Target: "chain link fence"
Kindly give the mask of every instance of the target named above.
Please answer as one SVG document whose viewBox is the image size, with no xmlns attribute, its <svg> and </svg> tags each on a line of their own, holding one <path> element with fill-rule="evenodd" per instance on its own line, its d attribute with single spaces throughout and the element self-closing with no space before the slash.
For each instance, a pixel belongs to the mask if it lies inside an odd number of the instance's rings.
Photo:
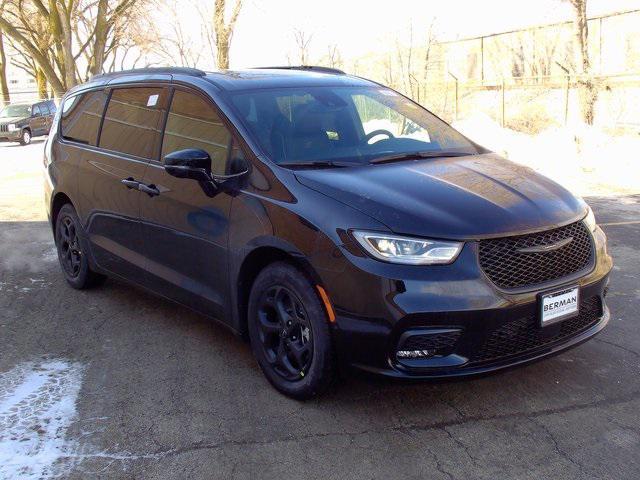
<svg viewBox="0 0 640 480">
<path fill-rule="evenodd" d="M 491 83 L 459 82 L 452 75 L 450 81 L 433 81 L 417 87 L 413 93 L 404 92 L 449 123 L 461 120 L 480 114 L 488 116 L 501 126 L 533 135 L 547 129 L 582 121 L 578 94 L 581 78 L 577 76 L 518 77 Z M 640 108 L 640 73 L 592 77 L 598 92 L 595 120 L 596 125 L 617 132 L 640 133 Z M 37 91 L 24 90 L 11 93 L 11 103 L 31 103 L 42 100 Z M 53 98 L 57 105 L 60 98 Z"/>
</svg>

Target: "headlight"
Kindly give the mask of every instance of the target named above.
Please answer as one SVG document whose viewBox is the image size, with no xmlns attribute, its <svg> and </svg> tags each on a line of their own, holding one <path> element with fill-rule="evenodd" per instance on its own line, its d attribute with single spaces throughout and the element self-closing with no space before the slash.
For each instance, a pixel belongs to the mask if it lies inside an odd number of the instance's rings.
<svg viewBox="0 0 640 480">
<path fill-rule="evenodd" d="M 590 232 L 594 232 L 596 229 L 597 225 L 594 214 L 591 208 L 589 206 L 588 208 L 588 212 L 586 216 L 583 221 L 589 230 Z"/>
<path fill-rule="evenodd" d="M 16 124 L 9 124 L 8 127 L 8 131 L 17 131 L 18 129 L 18 128 Z"/>
<path fill-rule="evenodd" d="M 462 249 L 463 243 L 459 242 L 450 242 L 404 237 L 372 232 L 352 231 L 353 235 L 363 248 L 375 258 L 393 263 L 416 265 L 448 264 L 454 261 Z"/>
</svg>

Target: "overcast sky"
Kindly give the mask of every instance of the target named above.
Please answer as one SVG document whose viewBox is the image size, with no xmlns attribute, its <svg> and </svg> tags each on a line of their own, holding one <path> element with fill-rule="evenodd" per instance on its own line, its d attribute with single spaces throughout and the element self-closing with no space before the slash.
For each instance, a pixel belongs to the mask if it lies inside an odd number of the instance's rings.
<svg viewBox="0 0 640 480">
<path fill-rule="evenodd" d="M 324 55 L 329 44 L 337 44 L 343 56 L 352 57 L 385 48 L 385 43 L 394 42 L 396 37 L 406 40 L 409 29 L 412 24 L 415 44 L 424 40 L 425 32 L 434 17 L 440 39 L 461 38 L 503 31 L 527 26 L 571 19 L 572 10 L 568 2 L 560 0 L 327 0 L 245 0 L 246 5 L 242 12 L 233 41 L 231 60 L 232 68 L 286 63 L 287 53 L 293 50 L 293 29 L 297 28 L 313 35 L 311 46 L 312 58 Z M 640 9 L 640 0 L 589 0 L 589 16 L 621 10 Z M 185 12 L 184 21 L 193 23 L 194 32 L 199 30 L 200 17 Z"/>
</svg>

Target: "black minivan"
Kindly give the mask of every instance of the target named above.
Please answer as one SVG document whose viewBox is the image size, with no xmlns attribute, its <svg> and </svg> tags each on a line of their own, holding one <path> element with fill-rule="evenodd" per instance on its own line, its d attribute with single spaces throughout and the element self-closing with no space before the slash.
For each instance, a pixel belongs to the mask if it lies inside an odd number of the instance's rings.
<svg viewBox="0 0 640 480">
<path fill-rule="evenodd" d="M 210 73 L 184 68 L 143 69 L 98 76 L 66 93 L 45 148 L 46 203 L 64 276 L 74 289 L 98 285 L 107 276 L 124 279 L 222 322 L 239 335 L 249 339 L 257 362 L 270 382 L 280 391 L 295 398 L 308 398 L 326 390 L 340 365 L 401 378 L 438 378 L 483 373 L 530 361 L 573 347 L 601 331 L 610 319 L 605 299 L 612 262 L 604 235 L 585 202 L 531 169 L 507 161 L 470 140 L 410 99 L 377 83 L 322 67 L 279 67 Z"/>
</svg>

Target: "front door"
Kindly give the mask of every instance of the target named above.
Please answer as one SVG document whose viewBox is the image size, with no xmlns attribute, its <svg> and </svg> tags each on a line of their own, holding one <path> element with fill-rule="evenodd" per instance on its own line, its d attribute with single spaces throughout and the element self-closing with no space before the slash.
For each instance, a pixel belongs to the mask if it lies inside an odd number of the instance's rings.
<svg viewBox="0 0 640 480">
<path fill-rule="evenodd" d="M 161 162 L 151 162 L 144 177 L 144 184 L 155 189 L 157 194 L 143 194 L 141 201 L 141 223 L 147 260 L 147 278 L 150 288 L 172 299 L 220 319 L 224 318 L 228 295 L 228 264 L 227 260 L 228 220 L 232 197 L 228 193 L 213 191 L 195 180 L 173 177 L 166 173 Z M 188 148 L 198 148 L 208 152 L 212 160 L 212 173 L 222 175 L 226 173 L 232 137 L 210 100 L 192 91 L 176 89 L 173 95 L 164 133 L 161 158 L 172 152 Z"/>
<path fill-rule="evenodd" d="M 140 284 L 145 274 L 142 240 L 139 217 L 141 200 L 144 194 L 138 190 L 150 160 L 157 158 L 160 146 L 161 128 L 166 112 L 168 93 L 166 88 L 152 86 L 148 87 L 123 87 L 113 89 L 109 98 L 98 142 L 98 148 L 87 149 L 80 160 L 78 181 L 86 227 L 91 242 L 94 258 L 99 267 Z"/>
</svg>

